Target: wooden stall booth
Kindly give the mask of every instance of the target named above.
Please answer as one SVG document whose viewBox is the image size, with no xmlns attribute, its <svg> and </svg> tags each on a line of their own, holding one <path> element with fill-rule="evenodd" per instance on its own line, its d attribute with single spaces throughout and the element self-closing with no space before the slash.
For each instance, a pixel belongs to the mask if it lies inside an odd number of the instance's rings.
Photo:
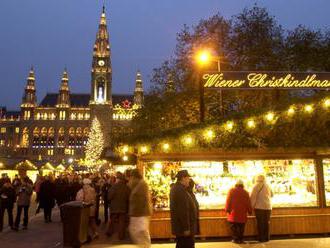
<svg viewBox="0 0 330 248">
<path fill-rule="evenodd" d="M 138 166 L 143 172 L 146 180 L 150 186 L 154 208 L 150 229 L 152 238 L 172 238 L 169 211 L 169 194 L 170 184 L 174 182 L 176 172 L 181 169 L 187 169 L 192 176 L 196 184 L 195 193 L 200 205 L 200 237 L 226 237 L 231 235 L 226 219 L 226 214 L 224 210 L 224 206 L 227 194 L 230 188 L 234 186 L 237 179 L 243 179 L 246 189 L 250 192 L 254 184 L 255 175 L 264 174 L 274 193 L 272 200 L 273 208 L 271 219 L 271 235 L 315 234 L 330 233 L 330 150 L 314 149 L 295 150 L 277 149 L 275 150 L 254 150 L 177 153 L 168 153 L 143 155 L 138 158 Z M 246 228 L 245 235 L 249 236 L 256 235 L 256 225 L 254 216 L 250 216 Z"/>
</svg>

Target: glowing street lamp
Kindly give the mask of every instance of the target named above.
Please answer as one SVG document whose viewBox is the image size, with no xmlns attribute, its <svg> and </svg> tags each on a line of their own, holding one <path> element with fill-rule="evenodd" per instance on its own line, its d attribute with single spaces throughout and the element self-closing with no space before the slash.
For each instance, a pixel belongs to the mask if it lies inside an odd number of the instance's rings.
<svg viewBox="0 0 330 248">
<path fill-rule="evenodd" d="M 204 51 L 200 51 L 197 55 L 197 59 L 200 64 L 203 65 L 208 64 L 210 61 L 211 56 L 209 51 L 205 50 Z"/>
<path fill-rule="evenodd" d="M 204 67 L 210 63 L 212 61 L 218 62 L 217 63 L 218 72 L 220 72 L 220 60 L 219 56 L 215 56 L 211 55 L 210 51 L 206 49 L 205 49 L 196 53 L 196 57 L 197 63 Z M 199 80 L 199 88 L 200 102 L 199 100 L 200 108 L 200 121 L 201 123 L 204 122 L 205 116 L 204 112 L 205 107 L 204 100 L 204 88 L 202 84 L 202 80 L 200 78 Z M 222 92 L 220 89 L 220 108 L 222 116 L 223 116 L 223 107 Z"/>
</svg>

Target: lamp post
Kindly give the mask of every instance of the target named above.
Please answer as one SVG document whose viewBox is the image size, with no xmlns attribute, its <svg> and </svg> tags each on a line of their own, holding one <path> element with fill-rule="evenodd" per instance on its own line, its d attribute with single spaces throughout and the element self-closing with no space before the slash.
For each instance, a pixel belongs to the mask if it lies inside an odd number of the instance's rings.
<svg viewBox="0 0 330 248">
<path fill-rule="evenodd" d="M 209 51 L 205 50 L 204 50 L 197 53 L 197 60 L 199 64 L 203 67 L 207 66 L 211 61 L 217 63 L 217 70 L 219 73 L 221 69 L 220 66 L 220 57 L 218 56 L 213 56 Z M 200 121 L 201 123 L 204 122 L 205 116 L 205 112 L 204 93 L 204 87 L 202 83 L 202 79 L 200 77 L 199 79 L 199 93 L 200 101 L 199 99 Z M 221 115 L 223 118 L 223 103 L 222 92 L 220 89 L 220 109 Z"/>
</svg>

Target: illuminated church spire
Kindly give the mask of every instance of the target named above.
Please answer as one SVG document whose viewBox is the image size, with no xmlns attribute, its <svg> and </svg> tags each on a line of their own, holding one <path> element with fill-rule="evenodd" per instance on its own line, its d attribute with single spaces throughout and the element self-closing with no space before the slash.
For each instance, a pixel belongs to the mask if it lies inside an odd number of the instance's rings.
<svg viewBox="0 0 330 248">
<path fill-rule="evenodd" d="M 36 104 L 36 94 L 35 79 L 35 75 L 33 66 L 31 66 L 28 77 L 27 78 L 27 83 L 25 89 L 25 90 L 22 101 L 22 107 L 23 105 L 28 106 L 35 106 Z"/>
<path fill-rule="evenodd" d="M 111 56 L 110 49 L 109 36 L 107 28 L 107 24 L 105 11 L 105 7 L 103 7 L 100 20 L 93 51 L 92 74 L 92 85 L 91 103 L 98 104 L 107 104 L 111 105 L 111 92 L 112 72 L 110 56 Z"/>
<path fill-rule="evenodd" d="M 103 8 L 100 19 L 93 49 L 93 54 L 91 76 L 91 95 L 90 99 L 91 121 L 95 118 L 99 120 L 104 138 L 105 142 L 104 146 L 110 146 L 111 138 L 112 105 L 112 79 L 111 56 L 109 38 L 109 34 L 107 28 L 107 24 L 105 8 L 103 5 Z"/>
<path fill-rule="evenodd" d="M 37 102 L 36 95 L 35 78 L 34 69 L 32 65 L 27 78 L 27 82 L 22 99 L 21 108 L 21 117 L 25 120 L 29 120 L 34 117 L 33 116 L 34 112 L 34 108 L 36 107 L 36 100 Z"/>
<path fill-rule="evenodd" d="M 143 83 L 141 73 L 138 69 L 136 77 L 136 82 L 134 94 L 134 103 L 140 106 L 143 104 Z"/>
<path fill-rule="evenodd" d="M 58 97 L 57 102 L 58 107 L 69 107 L 70 105 L 70 100 L 69 83 L 68 73 L 66 68 L 65 68 L 62 76 L 61 83 L 61 84 Z"/>
</svg>

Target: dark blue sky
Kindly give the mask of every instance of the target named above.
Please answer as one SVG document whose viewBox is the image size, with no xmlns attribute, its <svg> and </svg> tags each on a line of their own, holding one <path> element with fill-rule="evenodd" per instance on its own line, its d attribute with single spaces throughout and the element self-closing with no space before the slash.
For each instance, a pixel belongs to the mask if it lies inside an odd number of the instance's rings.
<svg viewBox="0 0 330 248">
<path fill-rule="evenodd" d="M 64 66 L 67 66 L 69 72 L 71 92 L 89 92 L 92 49 L 96 33 L 103 1 L 99 0 L 0 0 L 0 105 L 6 105 L 10 109 L 18 109 L 25 84 L 30 65 L 34 65 L 36 73 L 38 101 L 40 101 L 46 92 L 57 92 Z M 106 0 L 106 7 L 112 54 L 113 76 L 113 91 L 117 93 L 133 92 L 136 69 L 141 70 L 145 84 L 145 89 L 149 88 L 149 79 L 152 69 L 172 55 L 176 42 L 176 35 L 184 24 L 192 25 L 197 23 L 201 18 L 206 18 L 219 12 L 227 18 L 240 12 L 245 7 L 250 7 L 256 2 L 261 6 L 267 7 L 270 13 L 276 17 L 277 21 L 286 28 L 293 28 L 299 24 L 314 28 L 328 28 L 330 21 L 330 0 L 267 0 L 259 1 L 237 0 Z"/>
</svg>

